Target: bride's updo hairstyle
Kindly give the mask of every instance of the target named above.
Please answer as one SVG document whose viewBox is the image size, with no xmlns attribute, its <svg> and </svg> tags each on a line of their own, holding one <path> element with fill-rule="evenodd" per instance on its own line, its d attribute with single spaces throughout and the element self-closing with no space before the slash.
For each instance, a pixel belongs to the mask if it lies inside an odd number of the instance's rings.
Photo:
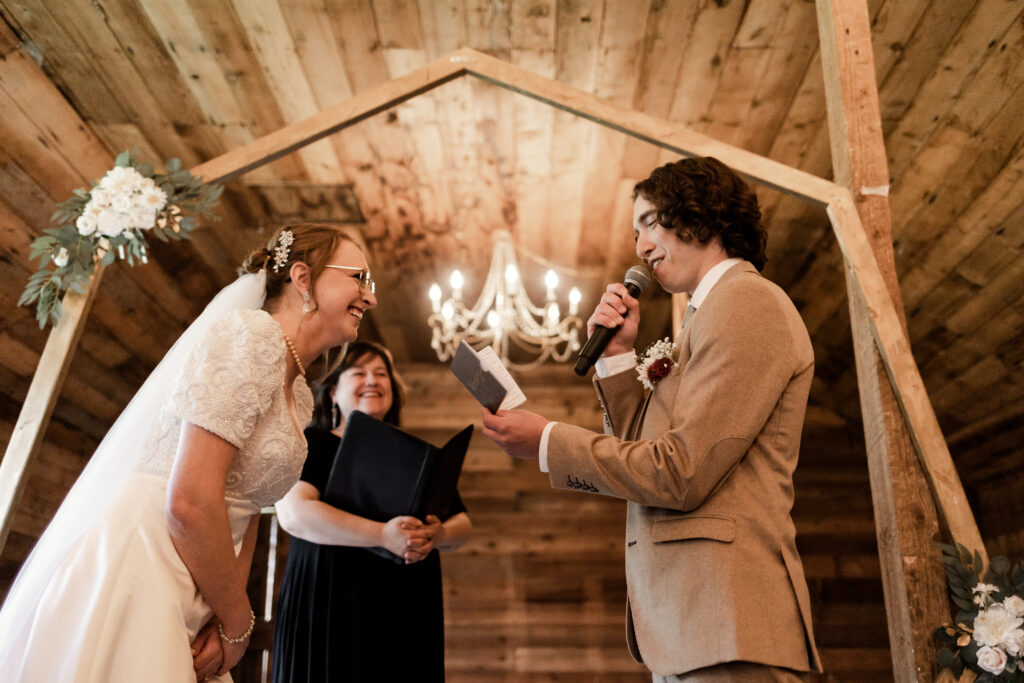
<svg viewBox="0 0 1024 683">
<path fill-rule="evenodd" d="M 258 273 L 261 269 L 266 271 L 266 299 L 268 303 L 280 296 L 290 279 L 290 266 L 296 262 L 306 263 L 311 269 L 311 283 L 316 281 L 343 240 L 359 245 L 340 225 L 328 223 L 297 223 L 283 226 L 276 231 L 265 247 L 254 250 L 240 268 L 241 273 Z"/>
</svg>

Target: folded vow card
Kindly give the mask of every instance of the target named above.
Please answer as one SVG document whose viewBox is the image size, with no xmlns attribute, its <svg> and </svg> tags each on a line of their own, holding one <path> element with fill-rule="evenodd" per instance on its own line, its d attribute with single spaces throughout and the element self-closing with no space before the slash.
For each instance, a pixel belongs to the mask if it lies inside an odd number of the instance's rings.
<svg viewBox="0 0 1024 683">
<path fill-rule="evenodd" d="M 524 404 L 527 398 L 492 348 L 488 346 L 477 352 L 463 340 L 457 348 L 450 367 L 451 371 L 470 392 L 478 402 L 494 414 L 499 410 L 509 410 Z"/>
</svg>

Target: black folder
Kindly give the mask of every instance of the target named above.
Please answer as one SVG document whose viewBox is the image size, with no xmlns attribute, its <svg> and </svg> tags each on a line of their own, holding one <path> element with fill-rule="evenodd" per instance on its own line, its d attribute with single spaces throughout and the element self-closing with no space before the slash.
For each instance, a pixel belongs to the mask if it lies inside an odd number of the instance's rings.
<svg viewBox="0 0 1024 683">
<path fill-rule="evenodd" d="M 349 416 L 321 500 L 338 508 L 382 523 L 401 515 L 411 515 L 423 521 L 427 515 L 435 515 L 444 521 L 448 515 L 473 429 L 471 424 L 451 438 L 443 447 L 439 448 L 398 428 L 354 410 Z M 404 560 L 382 547 L 366 549 L 401 564 Z"/>
</svg>

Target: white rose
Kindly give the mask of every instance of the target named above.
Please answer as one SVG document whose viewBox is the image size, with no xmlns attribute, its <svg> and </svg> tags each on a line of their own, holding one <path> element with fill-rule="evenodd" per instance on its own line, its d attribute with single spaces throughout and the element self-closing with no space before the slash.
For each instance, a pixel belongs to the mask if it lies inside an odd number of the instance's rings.
<svg viewBox="0 0 1024 683">
<path fill-rule="evenodd" d="M 1012 614 L 1016 617 L 1024 617 L 1024 599 L 1016 595 L 1011 595 L 1003 600 L 1003 606 Z"/>
<path fill-rule="evenodd" d="M 1024 651 L 1024 630 L 1020 629 L 1016 629 L 1005 638 L 1002 644 L 1010 655 L 1017 657 Z"/>
<path fill-rule="evenodd" d="M 143 230 L 151 229 L 154 225 L 156 220 L 156 213 L 147 209 L 133 211 L 131 215 L 131 220 L 130 222 L 133 227 Z"/>
<path fill-rule="evenodd" d="M 63 267 L 67 265 L 69 257 L 69 255 L 66 248 L 62 247 L 58 252 L 53 258 L 54 262 L 57 267 Z"/>
<path fill-rule="evenodd" d="M 90 199 L 90 204 L 101 205 L 106 205 L 110 203 L 110 194 L 105 190 L 101 188 L 96 188 L 91 192 Z"/>
<path fill-rule="evenodd" d="M 131 211 L 133 204 L 132 195 L 123 192 L 116 195 L 112 198 L 111 205 L 115 210 L 123 213 Z"/>
<path fill-rule="evenodd" d="M 996 603 L 979 613 L 974 622 L 974 640 L 981 646 L 997 646 L 1004 642 L 1010 635 L 1024 623 L 1024 619 L 1016 617 L 1011 613 L 1000 603 Z"/>
<path fill-rule="evenodd" d="M 995 675 L 1002 673 L 1006 666 L 1007 662 L 1007 655 L 1001 649 L 985 646 L 979 649 L 977 653 L 978 665 L 983 669 Z"/>
<path fill-rule="evenodd" d="M 127 191 L 131 191 L 135 188 L 139 186 L 143 178 L 134 168 L 126 167 L 115 167 L 109 171 L 100 182 L 100 187 L 112 194 L 116 194 Z"/>
<path fill-rule="evenodd" d="M 108 191 L 117 192 L 125 183 L 125 167 L 114 167 L 106 173 L 100 182 L 100 187 Z"/>
<path fill-rule="evenodd" d="M 76 221 L 76 227 L 81 235 L 90 235 L 96 231 L 97 227 L 97 223 L 95 215 L 88 213 L 83 213 Z"/>
<path fill-rule="evenodd" d="M 120 216 L 117 212 L 107 209 L 102 209 L 97 218 L 97 228 L 101 234 L 109 236 L 115 236 L 121 233 L 124 227 Z"/>
<path fill-rule="evenodd" d="M 134 167 L 125 167 L 125 176 L 132 185 L 136 187 L 141 187 L 146 178 L 139 173 Z"/>
</svg>

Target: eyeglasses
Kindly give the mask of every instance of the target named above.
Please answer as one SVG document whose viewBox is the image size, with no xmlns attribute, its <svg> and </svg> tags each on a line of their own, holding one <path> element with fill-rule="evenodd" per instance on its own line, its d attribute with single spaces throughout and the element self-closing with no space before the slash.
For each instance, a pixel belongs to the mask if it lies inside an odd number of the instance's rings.
<svg viewBox="0 0 1024 683">
<path fill-rule="evenodd" d="M 371 293 L 375 294 L 375 283 L 372 278 L 369 270 L 361 268 L 336 265 L 327 264 L 324 268 L 329 268 L 341 270 L 359 271 L 351 276 L 358 281 L 360 292 L 364 293 L 368 288 Z"/>
</svg>

